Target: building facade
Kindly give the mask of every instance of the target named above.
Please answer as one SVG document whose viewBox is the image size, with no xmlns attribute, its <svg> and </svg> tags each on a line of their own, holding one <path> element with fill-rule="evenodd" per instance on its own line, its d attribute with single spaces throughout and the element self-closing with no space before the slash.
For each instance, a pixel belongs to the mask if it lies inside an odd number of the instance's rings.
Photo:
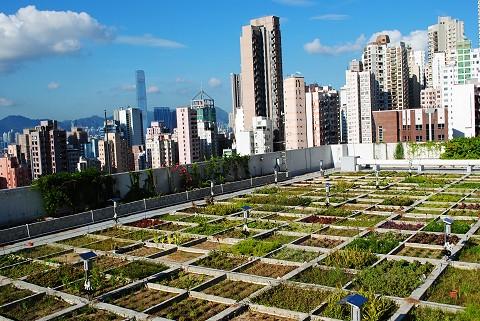
<svg viewBox="0 0 480 321">
<path fill-rule="evenodd" d="M 275 16 L 268 16 L 249 21 L 250 25 L 242 26 L 242 34 L 240 39 L 241 59 L 241 103 L 244 110 L 244 129 L 248 131 L 253 129 L 253 118 L 257 116 L 266 117 L 272 120 L 273 125 L 274 145 L 274 150 L 282 150 L 285 148 L 284 121 L 283 115 L 284 111 L 282 57 L 280 23 L 280 18 Z"/>
<path fill-rule="evenodd" d="M 448 136 L 448 113 L 446 109 L 442 108 L 437 108 L 429 110 L 418 108 L 417 109 L 376 111 L 373 112 L 373 119 L 375 135 L 376 138 L 375 143 L 417 142 L 438 141 L 445 141 Z"/>
<path fill-rule="evenodd" d="M 7 189 L 15 188 L 23 186 L 27 186 L 31 184 L 29 167 L 24 163 L 20 163 L 17 157 L 12 155 L 7 154 L 0 158 L 0 189 Z"/>
<path fill-rule="evenodd" d="M 146 159 L 147 167 L 152 168 L 156 168 L 169 167 L 175 165 L 178 161 L 178 153 L 177 142 L 171 133 L 163 133 L 160 122 L 152 122 L 151 126 L 147 129 L 146 146 Z"/>
<path fill-rule="evenodd" d="M 176 119 L 176 114 L 175 110 L 172 110 L 168 107 L 155 107 L 154 109 L 153 107 L 154 113 L 154 122 L 158 122 L 163 128 L 164 132 L 174 133 L 173 132 L 174 128 L 178 127 L 177 126 Z M 146 124 L 149 125 L 151 124 Z"/>
<path fill-rule="evenodd" d="M 285 121 L 286 150 L 291 150 L 307 148 L 307 133 L 305 87 L 304 77 L 299 75 L 292 75 L 284 80 L 284 99 Z"/>
<path fill-rule="evenodd" d="M 143 126 L 142 133 L 145 133 L 149 122 L 148 118 L 147 97 L 146 93 L 145 72 L 142 70 L 137 70 L 135 74 L 136 76 L 136 88 L 137 104 L 137 108 L 141 110 L 142 112 L 142 122 Z"/>
<path fill-rule="evenodd" d="M 191 100 L 191 109 L 196 112 L 197 130 L 200 146 L 200 159 L 208 159 L 219 154 L 218 148 L 217 135 L 216 110 L 213 97 L 212 98 L 202 90 Z"/>
<path fill-rule="evenodd" d="M 480 136 L 480 85 L 477 83 L 468 83 L 466 84 L 458 84 L 453 86 L 452 93 L 452 104 L 448 120 L 448 138 L 451 139 L 459 137 L 476 137 Z"/>
<path fill-rule="evenodd" d="M 198 135 L 197 118 L 197 111 L 189 107 L 180 107 L 176 109 L 177 121 L 177 129 L 179 160 L 179 164 L 191 164 L 200 161 L 200 139 Z"/>
<path fill-rule="evenodd" d="M 113 119 L 119 123 L 120 129 L 124 136 L 127 141 L 129 147 L 136 145 L 145 145 L 142 110 L 138 108 L 122 108 L 114 110 Z"/>
<path fill-rule="evenodd" d="M 426 88 L 421 91 L 421 103 L 420 105 L 422 109 L 433 108 L 437 108 L 442 107 L 441 102 L 441 90 L 436 88 Z"/>
</svg>

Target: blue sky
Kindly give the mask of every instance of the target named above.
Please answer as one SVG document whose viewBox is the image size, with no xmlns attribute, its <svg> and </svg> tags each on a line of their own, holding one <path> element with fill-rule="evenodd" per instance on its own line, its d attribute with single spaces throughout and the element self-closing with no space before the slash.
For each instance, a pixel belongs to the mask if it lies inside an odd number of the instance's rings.
<svg viewBox="0 0 480 321">
<path fill-rule="evenodd" d="M 389 30 L 395 40 L 409 40 L 418 48 L 424 47 L 426 27 L 436 22 L 438 15 L 448 15 L 465 21 L 466 34 L 477 45 L 477 13 L 475 0 L 406 0 L 402 1 L 358 0 L 197 0 L 176 1 L 140 0 L 135 1 L 101 0 L 42 0 L 36 1 L 0 0 L 0 117 L 16 114 L 38 118 L 70 119 L 102 114 L 105 107 L 109 112 L 118 106 L 135 106 L 134 73 L 135 69 L 145 69 L 148 90 L 148 105 L 176 107 L 187 104 L 201 86 L 216 100 L 216 104 L 227 111 L 231 109 L 229 74 L 240 70 L 239 41 L 242 25 L 248 24 L 250 19 L 266 15 L 278 15 L 281 19 L 284 76 L 300 71 L 308 82 L 317 82 L 324 85 L 330 84 L 338 88 L 344 83 L 344 71 L 350 60 L 359 57 L 363 45 L 377 32 Z"/>
</svg>

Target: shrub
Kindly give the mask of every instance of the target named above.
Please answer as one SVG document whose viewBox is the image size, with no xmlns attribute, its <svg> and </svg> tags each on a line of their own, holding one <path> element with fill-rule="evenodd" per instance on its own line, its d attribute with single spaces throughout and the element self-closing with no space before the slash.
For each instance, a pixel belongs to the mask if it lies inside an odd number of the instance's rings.
<svg viewBox="0 0 480 321">
<path fill-rule="evenodd" d="M 398 142 L 396 146 L 394 154 L 394 158 L 398 160 L 400 159 L 404 159 L 405 155 L 404 156 L 404 151 L 403 144 L 400 142 Z"/>
<path fill-rule="evenodd" d="M 444 153 L 440 154 L 442 159 L 480 159 L 480 137 L 476 137 L 470 138 L 460 137 L 462 138 L 455 138 L 445 143 L 445 148 Z"/>
</svg>

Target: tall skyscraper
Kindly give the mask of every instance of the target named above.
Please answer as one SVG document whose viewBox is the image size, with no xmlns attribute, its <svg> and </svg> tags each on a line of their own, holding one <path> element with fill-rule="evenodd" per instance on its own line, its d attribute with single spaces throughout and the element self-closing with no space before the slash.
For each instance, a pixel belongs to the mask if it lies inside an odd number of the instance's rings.
<svg viewBox="0 0 480 321">
<path fill-rule="evenodd" d="M 144 125 L 143 124 L 142 110 L 138 108 L 121 108 L 114 111 L 114 120 L 118 122 L 120 126 L 120 129 L 127 141 L 128 145 L 130 148 L 135 145 L 145 145 L 145 138 L 143 130 Z"/>
<path fill-rule="evenodd" d="M 387 80 L 388 76 L 387 63 L 387 50 L 390 39 L 388 35 L 379 35 L 374 42 L 368 43 L 364 50 L 362 57 L 362 70 L 372 72 L 375 78 L 374 91 L 377 107 L 380 109 L 388 109 L 389 98 L 387 90 Z"/>
<path fill-rule="evenodd" d="M 240 39 L 241 59 L 241 102 L 243 110 L 244 122 L 244 129 L 248 131 L 253 130 L 253 117 L 259 116 L 271 119 L 273 124 L 274 144 L 274 150 L 285 150 L 283 82 L 280 22 L 279 17 L 273 16 L 268 16 L 252 20 L 249 25 L 242 27 L 242 34 Z"/>
<path fill-rule="evenodd" d="M 147 133 L 146 132 L 146 128 L 148 127 L 148 119 L 147 98 L 146 93 L 145 74 L 143 70 L 137 70 L 136 73 L 136 87 L 137 103 L 137 107 L 142 111 L 143 115 L 143 134 Z"/>
<path fill-rule="evenodd" d="M 300 75 L 292 75 L 284 80 L 284 97 L 285 119 L 285 126 L 286 148 L 287 150 L 291 150 L 307 148 L 307 132 L 306 111 L 305 88 L 305 84 L 304 77 Z"/>
</svg>

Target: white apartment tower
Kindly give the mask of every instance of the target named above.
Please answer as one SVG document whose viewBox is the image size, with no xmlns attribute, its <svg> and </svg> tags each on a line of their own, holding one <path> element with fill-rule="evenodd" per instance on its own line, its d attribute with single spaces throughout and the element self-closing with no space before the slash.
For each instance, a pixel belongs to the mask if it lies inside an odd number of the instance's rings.
<svg viewBox="0 0 480 321">
<path fill-rule="evenodd" d="M 177 123 L 178 146 L 179 158 L 179 164 L 191 164 L 201 160 L 200 155 L 200 140 L 198 135 L 197 120 L 197 111 L 189 107 L 180 107 L 176 109 Z"/>
<path fill-rule="evenodd" d="M 407 49 L 404 42 L 402 42 L 397 46 L 388 47 L 386 51 L 386 82 L 384 87 L 387 93 L 388 101 L 388 109 L 402 110 L 409 108 L 409 79 L 408 56 Z"/>
<path fill-rule="evenodd" d="M 285 121 L 285 127 L 286 149 L 291 150 L 307 148 L 307 134 L 305 90 L 305 84 L 304 77 L 300 75 L 292 75 L 284 80 L 284 99 Z"/>
<path fill-rule="evenodd" d="M 242 34 L 240 39 L 241 59 L 241 101 L 244 111 L 244 121 L 245 131 L 253 130 L 253 117 L 259 116 L 271 119 L 273 124 L 274 138 L 274 146 L 275 150 L 283 150 L 285 137 L 284 132 L 284 112 L 282 58 L 280 24 L 280 18 L 272 15 L 252 20 L 249 25 L 242 27 Z"/>
<path fill-rule="evenodd" d="M 432 72 L 432 63 L 434 58 L 434 54 L 440 52 L 445 52 L 445 63 L 447 64 L 453 60 L 456 50 L 457 43 L 465 38 L 464 31 L 464 22 L 460 20 L 449 17 L 439 17 L 437 24 L 428 27 L 428 53 L 427 84 L 428 87 L 433 87 Z"/>
<path fill-rule="evenodd" d="M 381 109 L 388 109 L 387 80 L 387 50 L 390 40 L 388 35 L 379 35 L 374 42 L 367 44 L 362 55 L 362 62 L 363 70 L 373 72 L 376 81 L 374 90 L 378 106 Z"/>
<path fill-rule="evenodd" d="M 150 127 L 147 128 L 146 141 L 146 158 L 147 166 L 154 169 L 156 168 L 169 167 L 174 165 L 177 161 L 177 143 L 174 139 L 172 134 L 168 133 L 163 133 L 161 124 L 158 122 L 152 122 Z"/>
<path fill-rule="evenodd" d="M 373 143 L 374 139 L 373 135 L 372 120 L 372 111 L 376 109 L 375 104 L 375 77 L 373 73 L 369 71 L 363 71 L 361 62 L 356 61 L 351 62 L 350 69 L 346 71 L 346 82 L 345 89 L 347 116 L 347 127 L 348 143 Z"/>
</svg>

